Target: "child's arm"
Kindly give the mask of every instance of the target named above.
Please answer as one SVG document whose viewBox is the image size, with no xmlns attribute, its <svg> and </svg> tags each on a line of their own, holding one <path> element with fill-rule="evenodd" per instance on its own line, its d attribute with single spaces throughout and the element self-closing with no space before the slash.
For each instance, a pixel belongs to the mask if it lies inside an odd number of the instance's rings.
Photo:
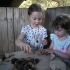
<svg viewBox="0 0 70 70">
<path fill-rule="evenodd" d="M 70 44 L 67 50 L 67 52 L 69 56 L 70 57 Z M 69 59 L 70 59 L 70 58 Z"/>
<path fill-rule="evenodd" d="M 54 53 L 60 56 L 61 57 L 68 59 L 70 58 L 70 45 L 68 48 L 67 52 L 65 53 L 62 52 L 57 50 L 53 50 L 52 44 L 51 42 L 50 48 L 46 49 L 45 52 L 46 53 Z"/>
<path fill-rule="evenodd" d="M 21 33 L 18 37 L 15 42 L 16 45 L 20 47 L 23 43 L 22 40 L 24 38 L 24 34 Z"/>
<path fill-rule="evenodd" d="M 55 50 L 52 52 L 60 56 L 61 57 L 68 59 L 70 58 L 70 56 L 67 52 L 65 53 L 62 52 L 57 50 Z"/>
<path fill-rule="evenodd" d="M 54 53 L 66 59 L 69 59 L 70 57 L 70 46 L 69 46 L 66 53 L 60 52 L 61 51 L 54 50 Z"/>
<path fill-rule="evenodd" d="M 21 50 L 25 51 L 23 52 L 31 53 L 31 49 L 29 45 L 24 43 L 23 41 L 22 43 L 23 37 L 24 39 L 24 34 L 22 32 L 17 39 L 16 38 L 15 44 L 21 48 Z"/>
</svg>

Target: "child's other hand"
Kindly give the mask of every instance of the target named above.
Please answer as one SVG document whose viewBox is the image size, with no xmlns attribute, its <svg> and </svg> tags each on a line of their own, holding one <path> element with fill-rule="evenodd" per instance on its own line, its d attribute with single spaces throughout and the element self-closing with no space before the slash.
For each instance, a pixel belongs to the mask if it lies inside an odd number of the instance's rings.
<svg viewBox="0 0 70 70">
<path fill-rule="evenodd" d="M 38 54 L 41 55 L 45 53 L 45 49 L 41 49 L 43 50 L 38 50 Z"/>
<path fill-rule="evenodd" d="M 45 54 L 53 53 L 55 51 L 52 49 L 48 48 L 45 50 Z"/>
<path fill-rule="evenodd" d="M 44 45 L 47 45 L 48 43 L 46 39 L 45 39 L 40 42 Z"/>
<path fill-rule="evenodd" d="M 27 53 L 31 53 L 31 49 L 29 45 L 24 43 L 25 44 L 22 44 L 21 48 L 20 46 L 21 50 L 22 50 Z"/>
</svg>

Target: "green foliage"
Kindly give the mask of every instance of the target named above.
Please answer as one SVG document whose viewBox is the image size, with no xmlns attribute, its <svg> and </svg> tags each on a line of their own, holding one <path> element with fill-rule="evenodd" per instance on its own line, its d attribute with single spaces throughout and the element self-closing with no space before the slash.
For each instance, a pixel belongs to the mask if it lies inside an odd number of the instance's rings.
<svg viewBox="0 0 70 70">
<path fill-rule="evenodd" d="M 27 8 L 33 3 L 37 3 L 41 4 L 44 8 L 44 9 L 54 7 L 69 6 L 70 6 L 70 0 L 25 0 L 27 1 L 23 1 L 23 3 L 18 7 L 21 8 Z"/>
<path fill-rule="evenodd" d="M 70 0 L 59 0 L 60 4 L 60 6 L 70 6 Z"/>
</svg>

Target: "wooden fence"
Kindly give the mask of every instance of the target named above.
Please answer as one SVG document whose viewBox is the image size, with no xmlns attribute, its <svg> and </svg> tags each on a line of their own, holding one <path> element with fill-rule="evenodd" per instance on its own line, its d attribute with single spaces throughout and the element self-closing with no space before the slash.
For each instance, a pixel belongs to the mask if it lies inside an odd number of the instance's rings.
<svg viewBox="0 0 70 70">
<path fill-rule="evenodd" d="M 24 26 L 28 24 L 27 11 L 27 9 L 23 9 L 8 7 L 0 7 L 0 54 L 7 52 L 19 51 L 18 50 L 20 49 L 16 46 L 15 45 L 15 40 L 18 36 L 20 33 L 20 29 L 21 31 L 22 26 Z"/>
<path fill-rule="evenodd" d="M 20 34 L 20 29 L 21 31 L 22 26 L 24 26 L 30 23 L 29 22 L 29 21 L 27 17 L 27 10 L 29 9 L 21 9 L 17 8 L 13 7 L 15 8 L 11 7 L 0 7 L 0 54 L 8 52 L 12 52 L 20 50 L 15 44 L 15 41 L 19 34 Z M 58 14 L 63 13 L 70 14 L 70 7 L 59 7 L 57 8 L 48 8 L 46 11 L 45 16 L 45 20 L 44 24 L 45 28 L 46 28 L 50 31 L 48 32 L 53 32 L 53 30 L 49 27 L 50 25 L 51 20 Z"/>
<path fill-rule="evenodd" d="M 45 12 L 45 18 L 44 27 L 46 27 L 50 33 L 53 32 L 53 31 L 50 26 L 51 24 L 52 19 L 54 19 L 56 15 L 63 14 L 69 14 L 70 16 L 70 6 L 65 6 L 67 7 L 60 7 L 52 8 L 48 8 Z"/>
</svg>

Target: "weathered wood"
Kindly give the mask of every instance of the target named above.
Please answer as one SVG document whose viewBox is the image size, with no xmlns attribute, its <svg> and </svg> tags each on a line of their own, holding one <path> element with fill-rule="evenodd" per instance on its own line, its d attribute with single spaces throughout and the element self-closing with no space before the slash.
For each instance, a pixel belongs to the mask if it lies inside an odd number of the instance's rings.
<svg viewBox="0 0 70 70">
<path fill-rule="evenodd" d="M 0 48 L 2 48 L 3 53 L 8 52 L 8 39 L 7 30 L 7 26 L 6 13 L 6 9 L 7 8 L 3 7 L 1 9 L 0 7 L 1 12 L 0 10 L 0 23 L 2 27 L 1 28 L 2 33 L 1 31 L 2 40 L 0 40 L 2 44 Z"/>
<path fill-rule="evenodd" d="M 51 24 L 52 20 L 55 16 L 56 9 L 54 8 L 49 8 L 46 10 L 45 17 L 44 27 L 48 29 L 49 33 L 53 32 L 53 30 L 51 28 Z"/>
<path fill-rule="evenodd" d="M 3 50 L 2 45 L 2 26 L 1 17 L 0 18 L 0 53 L 1 55 Z M 0 8 L 0 16 L 1 16 L 2 10 L 2 8 Z"/>
<path fill-rule="evenodd" d="M 14 8 L 14 37 L 15 35 L 14 40 L 15 43 L 15 39 L 16 40 L 18 36 L 20 31 L 18 31 L 20 26 L 19 25 L 19 15 L 20 17 L 19 12 L 19 8 Z M 15 44 L 14 50 L 15 48 L 15 51 L 18 51 L 19 49 Z"/>
<path fill-rule="evenodd" d="M 13 8 L 9 8 L 8 6 L 7 11 L 7 17 L 8 29 L 8 38 L 9 44 L 8 42 L 9 48 L 8 46 L 9 51 L 7 52 L 11 52 L 14 51 L 14 29 L 13 24 L 14 26 L 13 19 Z"/>
<path fill-rule="evenodd" d="M 28 20 L 27 15 L 27 9 L 24 9 L 20 8 L 22 9 L 16 8 L 14 8 L 14 29 L 15 39 L 16 41 L 16 39 L 19 35 L 21 31 L 21 28 L 26 25 L 29 24 L 29 20 L 28 22 L 27 18 Z M 19 51 L 21 49 L 15 45 L 15 51 Z"/>
<path fill-rule="evenodd" d="M 24 8 L 23 10 L 21 7 L 20 12 L 20 31 L 22 27 L 28 24 L 29 24 L 28 15 L 27 10 L 29 9 Z"/>
</svg>

